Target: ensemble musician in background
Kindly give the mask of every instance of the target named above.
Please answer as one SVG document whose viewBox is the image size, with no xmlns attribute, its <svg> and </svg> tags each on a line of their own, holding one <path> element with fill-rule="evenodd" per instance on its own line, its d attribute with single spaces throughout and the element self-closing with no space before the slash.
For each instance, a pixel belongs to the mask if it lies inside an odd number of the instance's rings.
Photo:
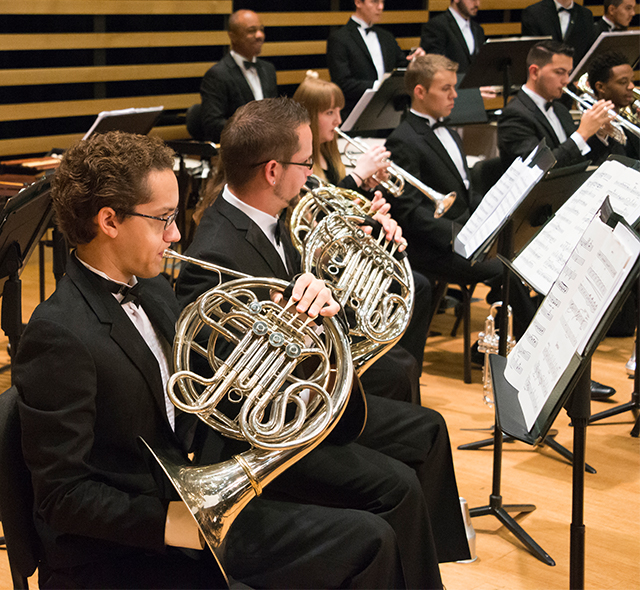
<svg viewBox="0 0 640 590">
<path fill-rule="evenodd" d="M 596 37 L 604 32 L 619 31 L 623 31 L 628 28 L 635 13 L 636 0 L 604 0 L 603 4 L 604 8 L 604 15 L 595 23 Z"/>
<path fill-rule="evenodd" d="M 433 18 L 423 25 L 420 44 L 426 53 L 432 53 L 444 55 L 458 64 L 458 73 L 462 74 L 467 72 L 485 39 L 483 27 L 471 18 L 477 15 L 481 0 L 452 0 L 448 10 Z"/>
<path fill-rule="evenodd" d="M 588 83 L 597 100 L 607 100 L 612 102 L 616 111 L 620 112 L 625 109 L 632 108 L 635 99 L 634 92 L 633 69 L 624 54 L 614 51 L 597 54 L 590 63 L 588 73 Z M 623 154 L 636 160 L 640 160 L 640 137 L 625 128 L 626 145 L 619 145 L 611 135 L 606 138 L 609 142 L 615 142 L 611 152 Z M 640 112 L 635 108 L 635 118 L 634 123 L 640 133 Z"/>
<path fill-rule="evenodd" d="M 407 60 L 424 53 L 420 47 L 406 58 L 392 34 L 377 25 L 384 9 L 384 0 L 354 0 L 355 10 L 348 23 L 336 31 L 332 32 L 327 42 L 327 62 L 331 79 L 344 92 L 345 104 L 341 115 L 345 119 L 366 90 L 378 87 L 385 73 L 407 65 Z"/>
<path fill-rule="evenodd" d="M 554 40 L 574 48 L 575 63 L 578 64 L 594 42 L 596 35 L 594 27 L 593 14 L 588 8 L 577 3 L 572 0 L 542 0 L 522 10 L 521 19 L 521 35 L 526 36 L 549 36 Z"/>
<path fill-rule="evenodd" d="M 407 478 L 419 482 L 423 504 L 412 523 L 389 521 L 397 534 L 407 588 L 440 588 L 437 563 L 462 559 L 468 553 L 446 424 L 440 414 L 427 408 L 377 396 L 366 395 L 368 410 L 366 427 L 356 442 L 345 447 L 336 447 L 325 442 L 281 475 L 265 489 L 265 495 L 355 509 L 370 508 L 377 512 L 376 501 L 367 491 L 368 483 L 357 473 L 361 466 L 379 467 L 401 473 L 400 484 Z M 205 212 L 188 249 L 190 255 L 243 272 L 260 276 L 275 276 L 287 280 L 299 272 L 299 258 L 286 232 L 276 233 L 281 212 L 295 200 L 311 171 L 312 137 L 307 111 L 293 100 L 281 98 L 249 103 L 237 111 L 222 134 L 220 158 L 228 183 L 220 195 Z M 177 285 L 179 301 L 186 305 L 200 293 L 216 285 L 218 277 L 188 263 L 180 272 Z M 380 220 L 392 230 L 395 224 L 384 217 Z M 341 458 L 348 451 L 362 460 Z"/>
<path fill-rule="evenodd" d="M 201 122 L 205 140 L 219 142 L 222 130 L 226 122 L 236 109 L 250 101 L 277 96 L 277 85 L 276 70 L 272 64 L 259 58 L 265 38 L 264 29 L 257 14 L 250 10 L 238 10 L 229 17 L 228 32 L 230 43 L 230 51 L 217 63 L 206 72 L 200 87 L 201 99 Z"/>
<path fill-rule="evenodd" d="M 338 146 L 336 129 L 341 123 L 340 111 L 344 104 L 344 95 L 336 84 L 320 79 L 317 73 L 310 71 L 295 92 L 292 98 L 305 107 L 310 117 L 310 124 L 313 136 L 313 148 L 314 174 L 332 184 L 352 190 L 376 189 L 379 181 L 372 176 L 379 172 L 384 173 L 389 163 L 389 154 L 383 146 L 374 146 L 357 158 L 354 169 L 347 174 Z M 422 372 L 423 358 L 432 303 L 432 290 L 429 280 L 419 273 L 413 273 L 415 291 L 414 308 L 410 324 L 396 347 L 390 350 L 385 356 L 394 356 L 401 365 L 406 362 L 401 358 L 405 349 L 416 361 L 415 369 L 410 369 L 418 377 L 415 381 L 417 397 L 419 401 L 419 376 Z M 383 394 L 389 394 L 390 382 L 381 389 Z M 386 203 L 380 213 L 386 213 L 391 206 Z M 365 375 L 365 380 L 370 381 L 372 377 Z M 384 382 L 390 379 L 381 375 Z M 378 207 L 379 200 L 373 196 Z M 371 199 L 373 195 L 365 193 Z"/>
<path fill-rule="evenodd" d="M 614 106 L 612 102 L 601 100 L 583 113 L 578 126 L 568 109 L 558 101 L 569 79 L 569 75 L 573 67 L 573 48 L 551 40 L 545 40 L 535 45 L 529 52 L 527 58 L 528 74 L 527 81 L 504 110 L 498 121 L 498 146 L 504 167 L 510 165 L 517 156 L 525 158 L 543 138 L 557 160 L 557 167 L 567 166 L 588 160 L 595 164 L 601 163 L 609 154 L 611 149 L 594 135 L 613 118 L 608 111 Z"/>
<path fill-rule="evenodd" d="M 137 437 L 183 464 L 189 451 L 221 455 L 222 437 L 192 414 L 176 410 L 166 395 L 178 305 L 169 282 L 161 275 L 164 249 L 181 238 L 177 228 L 178 187 L 173 169 L 174 155 L 158 138 L 112 132 L 81 141 L 66 152 L 54 179 L 52 196 L 57 220 L 68 241 L 76 246 L 53 296 L 36 308 L 24 333 L 12 369 L 18 392 L 24 456 L 33 481 L 35 526 L 42 546 L 39 567 L 39 588 L 202 588 L 225 587 L 212 553 L 203 544 L 195 521 L 168 481 L 158 483 Z M 441 588 L 424 498 L 414 473 L 398 462 L 356 444 L 317 451 L 331 468 L 327 477 L 331 485 L 316 492 L 324 495 L 324 507 L 307 500 L 254 498 L 238 516 L 228 532 L 224 567 L 231 577 L 257 588 L 311 587 L 324 588 Z M 304 274 L 293 287 L 298 309 L 313 316 L 334 314 L 339 307 L 321 281 Z M 353 491 L 332 478 L 333 465 L 343 465 L 358 483 L 363 510 L 343 510 L 342 495 Z M 405 562 L 408 553 L 417 557 L 412 567 Z M 447 492 L 458 498 L 454 480 Z M 289 489 L 296 490 L 306 482 L 294 481 Z M 315 466 L 323 474 L 322 459 Z"/>
<path fill-rule="evenodd" d="M 401 124 L 389 136 L 386 145 L 392 155 L 393 162 L 437 191 L 445 194 L 455 190 L 457 197 L 452 207 L 440 218 L 434 218 L 434 203 L 417 189 L 409 186 L 401 196 L 391 201 L 391 212 L 402 228 L 408 242 L 407 251 L 412 265 L 418 272 L 451 282 L 467 284 L 482 282 L 492 287 L 486 299 L 490 304 L 500 299 L 503 274 L 503 265 L 497 258 L 473 264 L 452 251 L 453 223 L 464 225 L 481 199 L 470 184 L 469 171 L 459 135 L 446 125 L 446 118 L 452 111 L 457 94 L 455 89 L 457 64 L 442 55 L 429 54 L 415 58 L 406 70 L 405 87 L 412 100 L 411 109 Z M 535 305 L 524 285 L 519 280 L 513 280 L 511 286 L 511 302 L 514 312 L 514 332 L 517 338 L 524 332 L 535 312 Z"/>
</svg>

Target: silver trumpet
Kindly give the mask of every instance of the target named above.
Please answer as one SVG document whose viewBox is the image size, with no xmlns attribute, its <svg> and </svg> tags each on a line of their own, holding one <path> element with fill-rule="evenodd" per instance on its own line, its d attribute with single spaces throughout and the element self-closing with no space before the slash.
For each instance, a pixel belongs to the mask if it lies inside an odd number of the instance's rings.
<svg viewBox="0 0 640 590">
<path fill-rule="evenodd" d="M 339 188 L 316 179 L 321 185 L 305 193 L 293 210 L 290 221 L 290 231 L 294 244 L 301 254 L 303 270 L 323 279 L 332 292 L 334 299 L 340 303 L 352 320 L 349 333 L 353 360 L 358 376 L 362 375 L 371 364 L 399 340 L 408 326 L 413 310 L 415 289 L 410 265 L 406 255 L 397 252 L 399 244 L 387 240 L 384 229 L 376 223 L 369 235 L 362 229 L 370 212 L 371 203 L 357 192 Z"/>
<path fill-rule="evenodd" d="M 498 354 L 499 348 L 500 336 L 496 327 L 496 317 L 498 310 L 502 305 L 502 302 L 498 301 L 491 305 L 489 313 L 485 321 L 485 330 L 478 333 L 478 351 L 485 354 L 483 373 L 483 400 L 485 404 L 490 405 L 494 404 L 489 357 L 490 354 Z M 513 334 L 513 322 L 511 306 L 508 306 L 508 323 L 507 346 L 507 353 L 508 355 L 516 344 Z"/>
<path fill-rule="evenodd" d="M 162 451 L 150 449 L 195 519 L 203 536 L 224 573 L 224 551 L 227 534 L 236 516 L 272 480 L 318 445 L 334 428 L 343 414 L 351 393 L 353 369 L 348 339 L 335 318 L 324 318 L 320 327 L 287 304 L 283 307 L 266 298 L 261 300 L 254 291 L 287 290 L 287 283 L 278 279 L 256 278 L 167 250 L 164 256 L 195 264 L 217 273 L 237 277 L 206 292 L 184 310 L 177 323 L 173 351 L 174 372 L 167 385 L 168 396 L 178 409 L 193 414 L 223 435 L 250 443 L 251 449 L 217 465 L 203 466 L 176 464 Z M 208 360 L 209 374 L 200 376 L 191 366 L 198 357 Z M 229 353 L 223 358 L 217 355 L 223 347 Z"/>
<path fill-rule="evenodd" d="M 417 178 L 391 161 L 389 161 L 389 165 L 387 171 L 390 177 L 389 181 L 383 181 L 379 183 L 394 196 L 397 197 L 401 195 L 404 189 L 405 183 L 408 183 L 421 192 L 430 200 L 435 204 L 434 218 L 438 218 L 444 215 L 454 203 L 456 198 L 456 193 L 453 191 L 445 195 L 438 192 L 426 185 Z M 365 142 L 352 138 L 336 127 L 335 132 L 353 146 L 363 153 L 371 149 Z M 374 179 L 378 180 L 374 175 Z"/>
</svg>

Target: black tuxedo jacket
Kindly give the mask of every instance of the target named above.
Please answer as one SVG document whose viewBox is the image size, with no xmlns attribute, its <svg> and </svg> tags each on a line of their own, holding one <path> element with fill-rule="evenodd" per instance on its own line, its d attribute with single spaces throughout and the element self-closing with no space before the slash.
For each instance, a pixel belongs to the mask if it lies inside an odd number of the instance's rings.
<svg viewBox="0 0 640 590">
<path fill-rule="evenodd" d="M 475 40 L 475 48 L 474 55 L 470 54 L 466 41 L 454 17 L 448 9 L 423 25 L 422 30 L 420 45 L 427 53 L 441 54 L 459 64 L 458 72 L 463 73 L 467 72 L 474 56 L 479 52 L 479 48 L 486 41 L 483 27 L 473 20 L 470 21 L 472 33 Z"/>
<path fill-rule="evenodd" d="M 596 38 L 602 33 L 607 32 L 611 32 L 612 30 L 607 22 L 601 17 L 601 18 L 596 21 L 594 25 L 595 36 Z"/>
<path fill-rule="evenodd" d="M 35 524 L 43 544 L 46 561 L 51 568 L 70 567 L 139 552 L 165 552 L 164 535 L 167 502 L 178 498 L 171 487 L 160 489 L 148 466 L 148 458 L 137 440 L 141 435 L 153 448 L 163 449 L 180 462 L 191 436 L 176 436 L 168 421 L 159 367 L 155 357 L 116 299 L 99 282 L 95 276 L 72 257 L 54 294 L 35 310 L 21 340 L 13 368 L 15 381 L 21 396 L 19 406 L 23 437 L 24 456 L 32 476 L 35 497 L 34 512 Z M 169 283 L 162 277 L 141 281 L 141 304 L 161 337 L 172 343 L 178 306 Z M 197 426 L 197 420 L 191 415 L 182 414 L 177 417 L 177 432 Z"/>
<path fill-rule="evenodd" d="M 226 54 L 220 61 L 209 69 L 203 78 L 200 89 L 201 97 L 201 120 L 205 139 L 216 142 L 220 142 L 220 135 L 226 122 L 240 106 L 254 100 L 254 95 L 244 75 L 230 54 Z M 262 59 L 258 59 L 256 65 L 265 98 L 272 98 L 277 96 L 277 85 L 276 70 L 272 64 Z"/>
<path fill-rule="evenodd" d="M 345 99 L 345 106 L 342 112 L 342 118 L 346 118 L 365 91 L 372 87 L 377 78 L 377 72 L 367 47 L 359 31 L 359 25 L 351 18 L 348 23 L 330 34 L 327 44 L 327 62 L 332 82 L 336 83 L 344 93 Z M 407 63 L 406 57 L 398 45 L 393 34 L 374 24 L 373 29 L 377 35 L 380 43 L 386 73 L 398 67 L 405 67 Z"/>
<path fill-rule="evenodd" d="M 567 136 L 567 140 L 561 143 L 548 120 L 532 100 L 522 89 L 517 94 L 505 109 L 498 121 L 498 146 L 503 164 L 506 168 L 519 156 L 525 158 L 543 138 L 557 160 L 557 167 L 569 166 L 588 159 L 597 165 L 602 162 L 615 147 L 613 141 L 608 148 L 595 136 L 590 139 L 588 143 L 591 148 L 590 152 L 583 156 L 575 143 L 570 137 L 577 129 L 577 125 L 567 108 L 558 101 L 554 101 L 553 108 Z"/>
<path fill-rule="evenodd" d="M 574 60 L 574 66 L 578 64 L 595 40 L 595 35 L 593 15 L 589 9 L 574 2 L 571 14 L 571 20 L 566 34 L 563 40 L 557 11 L 553 0 L 542 0 L 522 10 L 521 21 L 522 25 L 521 32 L 523 36 L 551 36 L 554 40 L 565 43 L 575 49 Z"/>
<path fill-rule="evenodd" d="M 467 220 L 477 200 L 467 189 L 454 163 L 426 120 L 409 112 L 403 122 L 391 133 L 385 145 L 391 153 L 391 159 L 398 165 L 421 180 L 436 191 L 446 194 L 454 190 L 458 194 L 455 203 L 444 216 L 438 219 L 434 218 L 434 205 L 424 194 L 413 187 L 406 186 L 403 194 L 399 198 L 391 200 L 392 214 L 402 228 L 409 243 L 409 252 L 411 257 L 412 244 L 419 245 L 435 257 L 439 257 L 445 252 L 451 253 L 453 222 L 463 225 Z M 461 139 L 455 131 L 449 130 L 461 151 L 466 165 Z"/>
</svg>

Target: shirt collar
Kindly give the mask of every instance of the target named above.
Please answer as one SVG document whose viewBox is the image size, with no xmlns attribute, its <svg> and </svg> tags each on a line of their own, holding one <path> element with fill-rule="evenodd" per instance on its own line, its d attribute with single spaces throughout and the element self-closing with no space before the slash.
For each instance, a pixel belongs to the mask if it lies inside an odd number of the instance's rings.
<svg viewBox="0 0 640 590">
<path fill-rule="evenodd" d="M 125 283 L 121 281 L 116 280 L 112 278 L 105 273 L 93 267 L 81 259 L 78 255 L 76 250 L 75 255 L 78 261 L 86 268 L 95 274 L 107 280 L 122 286 L 133 287 L 138 283 L 137 277 L 133 276 L 131 283 Z M 120 300 L 124 297 L 120 294 L 116 293 L 114 295 L 116 299 Z"/>
<path fill-rule="evenodd" d="M 253 222 L 257 224 L 266 236 L 275 236 L 275 232 L 278 221 L 278 218 L 268 214 L 256 208 L 237 198 L 231 191 L 227 185 L 224 186 L 222 196 L 228 203 L 237 208 L 247 215 Z"/>
<path fill-rule="evenodd" d="M 244 65 L 244 61 L 249 61 L 253 63 L 257 63 L 257 58 L 255 57 L 252 59 L 248 59 L 244 57 L 238 53 L 233 50 L 230 50 L 230 54 L 236 63 L 241 69 L 243 71 L 245 70 Z"/>
<path fill-rule="evenodd" d="M 411 107 L 410 112 L 419 117 L 427 120 L 429 124 L 430 127 L 434 126 L 432 125 L 438 120 L 433 117 L 425 113 L 420 112 L 412 108 Z"/>
<path fill-rule="evenodd" d="M 546 105 L 548 101 L 524 84 L 521 88 L 534 102 L 542 112 L 546 114 Z"/>
<path fill-rule="evenodd" d="M 556 0 L 554 0 L 554 3 L 556 8 L 556 12 L 561 8 L 566 8 Z M 573 0 L 568 7 L 565 7 L 569 10 L 571 10 L 573 8 L 574 4 Z"/>
<path fill-rule="evenodd" d="M 603 15 L 602 19 L 611 29 L 615 29 L 616 27 L 615 23 L 612 22 L 608 17 Z"/>
<path fill-rule="evenodd" d="M 470 27 L 470 20 L 466 19 L 455 10 L 453 8 L 449 7 L 449 9 L 448 9 L 456 21 L 460 29 L 467 28 L 465 27 Z"/>
<path fill-rule="evenodd" d="M 351 19 L 354 21 L 363 29 L 367 29 L 373 26 L 373 25 L 366 22 L 360 18 L 352 14 Z"/>
</svg>

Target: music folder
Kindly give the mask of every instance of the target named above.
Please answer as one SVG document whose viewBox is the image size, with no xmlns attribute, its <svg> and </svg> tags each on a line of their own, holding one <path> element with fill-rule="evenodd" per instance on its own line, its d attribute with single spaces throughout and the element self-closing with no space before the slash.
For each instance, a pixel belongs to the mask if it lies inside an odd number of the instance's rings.
<svg viewBox="0 0 640 590">
<path fill-rule="evenodd" d="M 84 136 L 83 141 L 97 133 L 105 133 L 109 131 L 121 131 L 136 134 L 146 135 L 154 126 L 163 110 L 163 106 L 140 108 L 133 108 L 109 111 L 103 111 L 99 113 L 94 123 Z"/>
<path fill-rule="evenodd" d="M 585 230 L 566 264 L 524 335 L 507 358 L 490 354 L 490 365 L 496 409 L 502 432 L 531 445 L 542 442 L 561 408 L 567 400 L 587 363 L 627 297 L 640 269 L 640 236 L 614 211 L 606 197 L 602 205 Z"/>
</svg>

